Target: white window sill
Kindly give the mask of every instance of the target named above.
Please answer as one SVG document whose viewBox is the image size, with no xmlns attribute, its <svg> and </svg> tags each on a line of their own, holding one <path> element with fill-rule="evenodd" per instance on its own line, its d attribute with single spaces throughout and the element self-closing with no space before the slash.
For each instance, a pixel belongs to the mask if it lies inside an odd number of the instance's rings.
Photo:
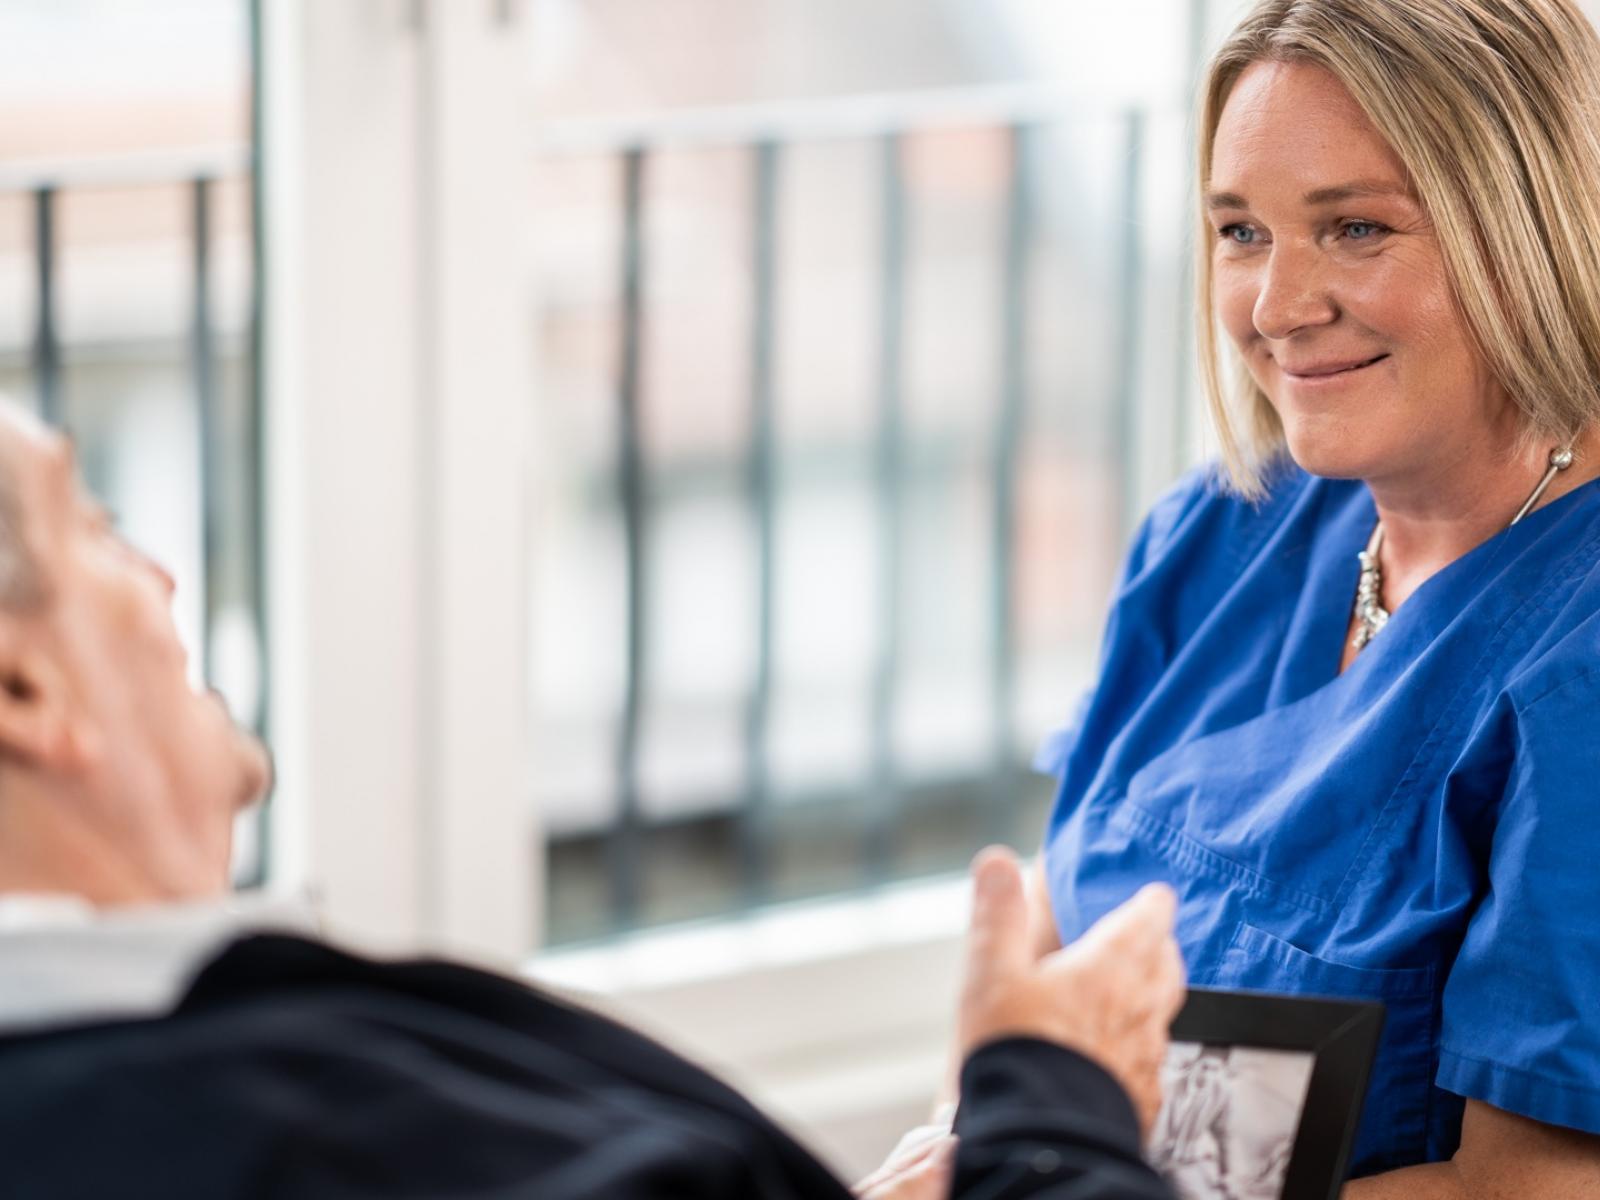
<svg viewBox="0 0 1600 1200">
<path fill-rule="evenodd" d="M 964 874 L 887 885 L 864 894 L 779 905 L 704 923 L 626 934 L 598 945 L 548 951 L 534 956 L 524 969 L 528 977 L 552 987 L 603 997 L 624 997 L 668 987 L 705 984 L 752 972 L 843 960 L 896 947 L 940 941 L 960 933 L 966 923 L 970 889 Z"/>
</svg>

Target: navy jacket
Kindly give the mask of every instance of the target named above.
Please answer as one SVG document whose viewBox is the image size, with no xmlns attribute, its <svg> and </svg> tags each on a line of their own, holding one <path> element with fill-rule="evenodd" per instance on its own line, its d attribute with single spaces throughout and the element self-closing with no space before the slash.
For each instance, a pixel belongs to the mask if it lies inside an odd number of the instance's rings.
<svg viewBox="0 0 1600 1200">
<path fill-rule="evenodd" d="M 544 1200 L 723 1197 L 733 1200 L 849 1200 L 848 1188 L 749 1102 L 701 1070 L 629 1029 L 498 976 L 436 961 L 377 963 L 291 936 L 255 936 L 233 943 L 205 968 L 172 1014 L 0 1038 L 0 1194 L 7 1198 L 102 1197 L 526 1197 Z M 1146 1200 L 1169 1195 L 1139 1156 L 1138 1130 L 1128 1098 L 1106 1073 L 1078 1055 L 1047 1043 L 1015 1038 L 981 1048 L 964 1067 L 954 1196 L 993 1199 L 1071 1194 L 1077 1200 Z"/>
</svg>

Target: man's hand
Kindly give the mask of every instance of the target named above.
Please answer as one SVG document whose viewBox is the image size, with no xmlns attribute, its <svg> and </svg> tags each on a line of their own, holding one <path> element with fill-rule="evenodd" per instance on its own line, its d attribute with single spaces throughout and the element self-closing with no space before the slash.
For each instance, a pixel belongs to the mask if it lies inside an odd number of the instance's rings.
<svg viewBox="0 0 1600 1200">
<path fill-rule="evenodd" d="M 1167 1048 L 1169 1024 L 1184 1000 L 1184 971 L 1173 933 L 1176 899 L 1168 886 L 1151 885 L 1101 920 L 1073 944 L 1036 960 L 1030 945 L 1028 915 L 1020 867 L 1010 851 L 990 847 L 973 862 L 974 899 L 957 1035 L 963 1058 L 984 1043 L 1015 1034 L 1043 1038 L 1079 1052 L 1105 1067 L 1128 1091 L 1147 1132 L 1160 1106 L 1159 1069 Z"/>
<path fill-rule="evenodd" d="M 952 1175 L 956 1138 L 946 1135 L 920 1142 L 902 1153 L 893 1156 L 874 1172 L 857 1183 L 852 1190 L 859 1200 L 946 1200 Z"/>
</svg>

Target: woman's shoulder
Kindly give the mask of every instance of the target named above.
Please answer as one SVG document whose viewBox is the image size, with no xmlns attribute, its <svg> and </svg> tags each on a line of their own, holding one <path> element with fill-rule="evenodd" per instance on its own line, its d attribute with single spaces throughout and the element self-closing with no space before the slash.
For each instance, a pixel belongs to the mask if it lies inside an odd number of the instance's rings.
<svg viewBox="0 0 1600 1200">
<path fill-rule="evenodd" d="M 1504 692 L 1516 710 L 1527 715 L 1537 708 L 1548 710 L 1557 706 L 1564 696 L 1568 702 L 1576 702 L 1592 714 L 1600 714 L 1600 569 L 1592 569 L 1575 580 L 1570 593 L 1548 614 L 1547 623 L 1506 683 Z"/>
<path fill-rule="evenodd" d="M 1193 579 L 1193 559 L 1207 560 L 1236 570 L 1271 537 L 1300 514 L 1314 522 L 1326 506 L 1319 501 L 1326 492 L 1350 490 L 1350 484 L 1313 477 L 1288 460 L 1271 470 L 1265 481 L 1264 495 L 1247 499 L 1231 486 L 1224 468 L 1213 460 L 1190 469 L 1153 503 L 1132 539 L 1124 573 L 1124 587 L 1164 567 L 1175 568 Z"/>
<path fill-rule="evenodd" d="M 1047 739 L 1035 760 L 1036 770 L 1061 776 L 1078 747 L 1086 744 L 1103 749 L 1154 687 L 1199 628 L 1215 614 L 1231 588 L 1270 561 L 1274 535 L 1289 530 L 1303 517 L 1316 522 L 1325 506 L 1317 497 L 1317 488 L 1324 483 L 1289 465 L 1271 474 L 1265 496 L 1248 500 L 1232 488 L 1221 465 L 1211 461 L 1188 470 L 1159 496 L 1146 513 L 1132 538 L 1112 601 L 1102 643 L 1098 681 L 1066 726 Z M 1292 598 L 1280 587 L 1253 588 L 1276 604 Z M 1081 740 L 1090 721 L 1097 732 L 1085 743 Z"/>
<path fill-rule="evenodd" d="M 1525 593 L 1538 633 L 1506 683 L 1506 693 L 1518 710 L 1528 710 L 1543 701 L 1554 702 L 1557 694 L 1579 698 L 1600 713 L 1600 481 L 1594 482 L 1582 494 L 1566 498 L 1523 555 L 1529 565 L 1525 579 L 1514 578 L 1522 559 L 1513 560 L 1496 582 L 1499 586 L 1514 587 Z"/>
</svg>

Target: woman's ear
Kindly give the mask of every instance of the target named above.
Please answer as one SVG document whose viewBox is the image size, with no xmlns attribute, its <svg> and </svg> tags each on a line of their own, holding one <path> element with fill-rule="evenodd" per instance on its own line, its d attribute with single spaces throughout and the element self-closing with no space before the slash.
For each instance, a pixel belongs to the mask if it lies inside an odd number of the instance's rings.
<svg viewBox="0 0 1600 1200">
<path fill-rule="evenodd" d="M 77 729 L 64 674 L 26 635 L 19 623 L 0 615 L 0 757 L 40 768 L 69 769 L 77 759 L 84 739 Z"/>
</svg>

